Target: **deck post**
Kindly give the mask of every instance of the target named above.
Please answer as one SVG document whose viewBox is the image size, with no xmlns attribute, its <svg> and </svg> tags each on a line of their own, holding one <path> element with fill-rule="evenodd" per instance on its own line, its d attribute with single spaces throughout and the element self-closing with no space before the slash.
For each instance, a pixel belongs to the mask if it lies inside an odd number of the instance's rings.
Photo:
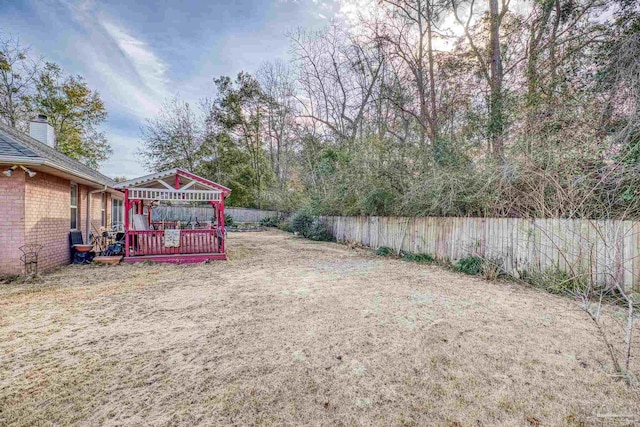
<svg viewBox="0 0 640 427">
<path fill-rule="evenodd" d="M 125 242 L 125 255 L 126 257 L 130 256 L 129 245 L 129 211 L 130 207 L 129 194 L 129 190 L 125 188 L 124 193 L 124 210 L 125 208 L 124 216 L 124 220 Z"/>
<path fill-rule="evenodd" d="M 217 219 L 217 209 L 216 202 L 214 201 L 210 201 L 209 203 L 211 206 L 213 210 L 213 216 L 212 218 L 211 229 L 212 227 L 213 229 Z"/>
<path fill-rule="evenodd" d="M 211 230 L 215 230 L 218 228 L 216 227 L 217 221 L 217 205 L 215 201 L 210 201 L 209 203 L 211 206 L 213 210 L 213 215 L 211 225 Z M 217 248 L 217 235 L 214 235 L 213 240 L 214 244 L 214 248 Z"/>
<path fill-rule="evenodd" d="M 223 230 L 223 223 L 220 218 L 220 202 L 216 201 L 211 201 L 210 203 L 213 209 L 213 223 L 215 223 L 215 227 L 211 227 L 217 231 L 214 238 L 215 242 L 215 247 L 217 252 L 225 252 L 220 248 L 224 247 L 222 246 L 223 238 L 218 236 L 218 232 L 222 232 L 219 230 Z"/>
<path fill-rule="evenodd" d="M 219 205 L 219 220 L 220 228 L 222 235 L 222 240 L 220 249 L 221 253 L 225 253 L 225 243 L 226 237 L 225 228 L 224 203 L 225 197 L 224 193 L 221 193 L 221 201 Z"/>
</svg>

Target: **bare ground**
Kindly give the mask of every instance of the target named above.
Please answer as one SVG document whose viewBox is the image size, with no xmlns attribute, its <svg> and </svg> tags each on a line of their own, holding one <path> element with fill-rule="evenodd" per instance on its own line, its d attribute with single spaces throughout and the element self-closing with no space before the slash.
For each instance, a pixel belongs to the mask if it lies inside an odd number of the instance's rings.
<svg viewBox="0 0 640 427">
<path fill-rule="evenodd" d="M 40 284 L 0 286 L 0 425 L 381 425 L 504 426 L 632 424 L 639 413 L 640 394 L 611 375 L 610 363 L 592 322 L 571 301 L 515 284 L 488 282 L 433 267 L 376 257 L 368 252 L 334 244 L 309 242 L 278 232 L 230 234 L 230 261 L 188 266 L 123 265 L 112 267 L 70 267 L 45 277 Z"/>
</svg>

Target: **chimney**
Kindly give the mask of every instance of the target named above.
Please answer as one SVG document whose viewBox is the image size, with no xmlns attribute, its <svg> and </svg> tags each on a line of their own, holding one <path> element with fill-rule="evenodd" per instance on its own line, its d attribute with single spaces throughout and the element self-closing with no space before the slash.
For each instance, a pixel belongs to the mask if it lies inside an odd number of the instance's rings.
<svg viewBox="0 0 640 427">
<path fill-rule="evenodd" d="M 37 117 L 29 122 L 29 136 L 55 149 L 55 135 L 53 127 L 49 124 L 47 120 L 47 116 L 43 114 L 39 114 Z"/>
</svg>

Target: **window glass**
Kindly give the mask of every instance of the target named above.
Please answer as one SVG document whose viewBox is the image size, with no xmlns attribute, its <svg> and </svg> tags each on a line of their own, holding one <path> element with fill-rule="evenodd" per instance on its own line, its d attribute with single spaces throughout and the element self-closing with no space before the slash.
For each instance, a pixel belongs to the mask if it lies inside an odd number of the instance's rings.
<svg viewBox="0 0 640 427">
<path fill-rule="evenodd" d="M 78 229 L 78 186 L 75 184 L 71 184 L 70 191 L 70 229 Z"/>
<path fill-rule="evenodd" d="M 102 193 L 101 204 L 101 226 L 106 227 L 107 223 L 106 207 L 107 205 L 107 195 L 106 193 Z"/>
<path fill-rule="evenodd" d="M 112 225 L 115 230 L 122 231 L 124 230 L 124 216 L 123 201 L 118 199 L 112 199 Z"/>
</svg>

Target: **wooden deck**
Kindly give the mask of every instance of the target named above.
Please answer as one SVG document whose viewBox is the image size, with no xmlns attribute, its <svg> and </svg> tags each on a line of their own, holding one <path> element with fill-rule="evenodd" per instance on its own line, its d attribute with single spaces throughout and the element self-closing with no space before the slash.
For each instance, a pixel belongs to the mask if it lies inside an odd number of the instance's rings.
<svg viewBox="0 0 640 427">
<path fill-rule="evenodd" d="M 207 253 L 203 254 L 185 254 L 157 255 L 135 256 L 124 257 L 123 262 L 130 263 L 149 261 L 150 262 L 169 263 L 180 264 L 199 263 L 211 260 L 226 260 L 227 258 L 226 253 Z"/>
<path fill-rule="evenodd" d="M 226 260 L 226 255 L 221 240 L 218 236 L 216 229 L 201 229 L 191 230 L 185 229 L 180 231 L 179 246 L 173 247 L 165 246 L 165 230 L 149 230 L 145 231 L 131 230 L 126 233 L 127 244 L 124 262 L 137 262 L 144 261 L 174 263 L 178 264 L 203 262 L 209 260 Z"/>
<path fill-rule="evenodd" d="M 180 230 L 180 244 L 176 247 L 169 247 L 165 246 L 165 230 L 150 230 L 144 231 L 132 230 L 127 232 L 128 246 L 129 252 L 125 255 L 130 256 L 180 255 L 222 253 L 219 242 L 216 229 L 202 229 L 190 230 Z"/>
</svg>

